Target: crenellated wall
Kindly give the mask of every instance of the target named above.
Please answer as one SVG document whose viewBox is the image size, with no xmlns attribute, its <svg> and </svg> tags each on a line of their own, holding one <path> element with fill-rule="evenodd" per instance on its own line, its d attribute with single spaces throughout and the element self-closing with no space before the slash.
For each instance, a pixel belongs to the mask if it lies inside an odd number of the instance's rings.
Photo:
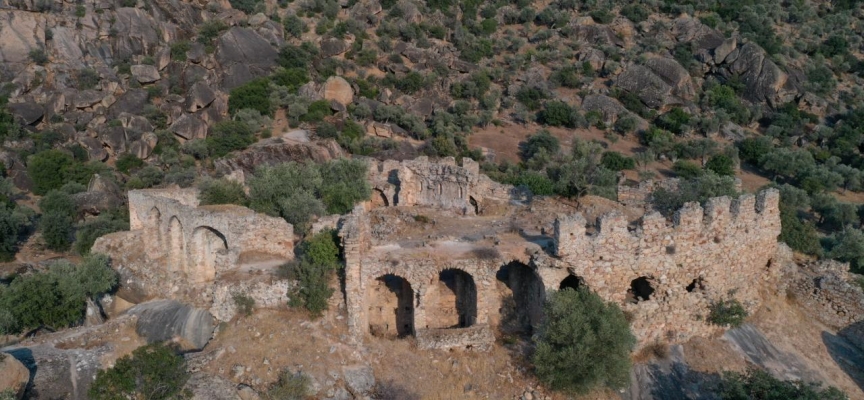
<svg viewBox="0 0 864 400">
<path fill-rule="evenodd" d="M 606 299 L 620 304 L 636 317 L 632 328 L 641 341 L 666 340 L 682 340 L 695 335 L 705 334 L 715 328 L 701 322 L 708 316 L 708 304 L 721 299 L 736 298 L 752 311 L 758 306 L 760 286 L 776 285 L 780 270 L 770 262 L 777 252 L 777 238 L 780 233 L 779 192 L 772 189 L 761 192 L 756 196 L 746 194 L 733 201 L 726 197 L 709 199 L 704 209 L 696 203 L 689 203 L 675 213 L 672 223 L 656 212 L 649 213 L 636 226 L 630 226 L 621 214 L 609 214 L 598 219 L 598 232 L 586 234 L 586 221 L 578 214 L 559 217 L 555 222 L 555 256 L 539 256 L 536 261 L 545 282 L 559 282 L 571 274 L 580 277 L 589 288 Z M 654 291 L 647 300 L 637 301 L 631 282 L 643 276 Z"/>
<path fill-rule="evenodd" d="M 390 291 L 410 290 L 409 295 L 398 293 L 399 298 L 412 298 L 413 302 L 399 307 L 410 308 L 414 333 L 425 347 L 470 346 L 481 349 L 493 340 L 491 333 L 507 317 L 502 314 L 506 301 L 515 301 L 516 309 L 539 310 L 533 280 L 547 290 L 557 290 L 568 282 L 576 280 L 609 301 L 617 303 L 633 317 L 631 326 L 642 346 L 656 341 L 679 342 L 694 336 L 708 335 L 720 329 L 706 322 L 710 303 L 723 299 L 735 298 L 753 312 L 760 303 L 760 288 L 776 286 L 781 269 L 772 263 L 778 248 L 777 238 L 780 232 L 779 193 L 772 189 L 754 195 L 744 195 L 733 201 L 726 197 L 710 199 L 703 208 L 696 203 L 688 203 L 669 221 L 657 212 L 650 213 L 632 226 L 622 214 L 611 213 L 599 218 L 597 232 L 588 233 L 587 222 L 581 214 L 560 215 L 554 224 L 554 244 L 548 253 L 536 251 L 524 265 L 509 255 L 467 257 L 463 254 L 444 250 L 448 246 L 471 245 L 458 242 L 429 244 L 430 248 L 404 249 L 397 243 L 370 243 L 370 212 L 359 206 L 346 218 L 341 232 L 346 258 L 346 291 L 350 330 L 355 340 L 360 340 L 371 331 L 387 332 L 370 315 L 393 313 L 391 309 L 375 310 L 377 297 Z M 452 324 L 451 310 L 441 306 L 455 301 L 458 309 L 462 295 L 476 307 L 470 324 L 445 327 Z M 460 271 L 468 276 L 475 292 L 459 292 L 465 278 L 454 284 L 441 284 L 445 271 Z M 520 269 L 518 287 L 511 278 L 503 278 L 501 274 L 507 267 Z M 408 284 L 385 286 L 381 279 L 386 276 L 397 277 Z M 510 288 L 515 299 L 502 298 L 502 281 Z M 529 315 L 524 318 L 535 324 L 537 315 Z M 383 307 L 393 307 L 395 300 Z M 444 291 L 449 297 L 440 299 Z M 446 291 L 448 285 L 454 294 Z"/>
</svg>

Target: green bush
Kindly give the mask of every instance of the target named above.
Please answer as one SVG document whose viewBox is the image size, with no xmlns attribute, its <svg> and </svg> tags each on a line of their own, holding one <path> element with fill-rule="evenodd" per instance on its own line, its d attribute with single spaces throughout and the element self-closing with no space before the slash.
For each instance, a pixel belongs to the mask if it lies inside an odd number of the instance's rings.
<svg viewBox="0 0 864 400">
<path fill-rule="evenodd" d="M 0 262 L 5 262 L 13 260 L 17 251 L 17 246 L 19 239 L 29 225 L 29 219 L 15 206 L 14 202 L 10 204 L 4 202 L 0 202 Z"/>
<path fill-rule="evenodd" d="M 299 261 L 293 263 L 293 276 L 299 283 L 288 292 L 290 300 L 289 304 L 293 307 L 304 307 L 315 317 L 320 316 L 327 307 L 328 300 L 334 291 L 328 284 L 333 272 L 341 267 L 339 257 L 340 251 L 337 243 L 338 239 L 334 231 L 324 231 L 313 236 L 302 243 L 299 250 L 300 256 Z"/>
<path fill-rule="evenodd" d="M 712 303 L 709 307 L 709 314 L 707 320 L 709 323 L 720 326 L 726 326 L 737 327 L 743 324 L 748 315 L 746 309 L 735 299 L 731 299 L 727 300 L 722 300 Z"/>
<path fill-rule="evenodd" d="M 520 154 L 523 160 L 531 160 L 538 152 L 542 151 L 549 155 L 554 155 L 558 153 L 560 149 L 560 141 L 547 130 L 543 129 L 536 134 L 529 137 L 521 147 Z"/>
<path fill-rule="evenodd" d="M 261 115 L 272 115 L 272 107 L 270 101 L 270 80 L 267 78 L 258 78 L 244 84 L 231 90 L 229 96 L 228 104 L 229 112 L 232 115 L 242 109 L 254 109 L 261 113 Z"/>
<path fill-rule="evenodd" d="M 523 170 L 508 182 L 517 187 L 521 186 L 526 187 L 530 190 L 533 195 L 543 195 L 547 196 L 555 194 L 555 183 L 544 173 L 539 171 L 527 170 Z"/>
<path fill-rule="evenodd" d="M 548 94 L 540 88 L 524 86 L 517 91 L 516 96 L 517 100 L 524 105 L 530 110 L 536 110 L 540 108 L 543 100 L 548 98 Z"/>
<path fill-rule="evenodd" d="M 118 157 L 115 166 L 117 170 L 127 175 L 130 171 L 139 169 L 145 165 L 144 161 L 139 158 L 133 154 L 125 153 Z"/>
<path fill-rule="evenodd" d="M 286 87 L 292 92 L 296 92 L 300 87 L 309 81 L 308 75 L 305 69 L 301 68 L 291 68 L 289 69 L 281 69 L 271 76 L 271 81 L 277 85 Z"/>
<path fill-rule="evenodd" d="M 99 371 L 88 392 L 89 398 L 96 400 L 138 399 L 149 399 L 156 400 L 182 398 L 180 393 L 189 377 L 186 367 L 185 359 L 168 346 L 160 343 L 153 343 L 138 348 L 130 355 L 125 356 L 119 359 L 112 368 Z"/>
<path fill-rule="evenodd" d="M 320 196 L 326 208 L 327 212 L 335 214 L 344 214 L 350 212 L 356 203 L 367 200 L 371 195 L 371 188 L 365 178 L 368 170 L 367 164 L 363 160 L 343 159 L 338 159 L 319 165 L 323 185 L 319 188 Z"/>
<path fill-rule="evenodd" d="M 312 102 L 308 105 L 307 113 L 301 116 L 299 120 L 306 122 L 318 122 L 322 121 L 326 117 L 332 115 L 333 111 L 331 110 L 329 102 L 326 100 L 320 100 Z"/>
<path fill-rule="evenodd" d="M 57 214 L 44 214 L 40 220 L 39 224 L 39 228 L 42 234 L 42 238 L 47 249 L 61 252 L 69 250 L 72 244 L 74 229 L 74 222 L 72 218 L 67 215 Z"/>
<path fill-rule="evenodd" d="M 171 43 L 170 47 L 170 51 L 171 57 L 173 61 L 184 62 L 186 61 L 187 57 L 186 53 L 191 49 L 190 42 L 183 40 Z"/>
<path fill-rule="evenodd" d="M 687 202 L 698 202 L 703 203 L 713 197 L 728 196 L 734 198 L 738 196 L 734 179 L 728 176 L 720 176 L 710 171 L 705 171 L 705 173 L 692 179 L 682 179 L 679 184 L 678 190 L 673 191 L 660 188 L 653 193 L 651 201 L 654 208 L 658 211 L 667 216 L 671 216 Z"/>
<path fill-rule="evenodd" d="M 246 205 L 248 201 L 243 185 L 237 182 L 224 179 L 212 180 L 214 179 L 203 180 L 199 185 L 199 200 L 201 205 L 233 204 L 240 205 Z"/>
<path fill-rule="evenodd" d="M 247 14 L 250 15 L 256 12 L 256 10 L 261 3 L 262 5 L 262 0 L 229 0 L 229 2 L 234 9 L 242 11 Z"/>
<path fill-rule="evenodd" d="M 610 12 L 609 10 L 605 9 L 599 9 L 590 12 L 590 15 L 594 21 L 600 24 L 607 24 L 611 23 L 614 19 L 615 15 Z"/>
<path fill-rule="evenodd" d="M 807 383 L 800 381 L 783 381 L 760 369 L 748 368 L 747 373 L 724 372 L 719 385 L 719 397 L 724 400 L 787 400 L 791 399 L 808 400 L 847 400 L 848 398 L 842 391 L 833 387 L 823 388 L 817 383 Z"/>
<path fill-rule="evenodd" d="M 214 157 L 223 157 L 232 151 L 244 149 L 255 142 L 254 134 L 247 124 L 237 121 L 221 121 L 213 126 L 210 133 L 206 139 L 207 147 L 210 155 Z"/>
<path fill-rule="evenodd" d="M 695 178 L 701 176 L 704 172 L 702 168 L 698 165 L 692 162 L 684 160 L 677 160 L 673 165 L 673 170 L 679 178 L 688 179 Z"/>
<path fill-rule="evenodd" d="M 619 307 L 613 303 L 607 303 L 597 295 L 585 289 L 573 290 L 568 288 L 551 294 L 544 308 L 545 317 L 535 338 L 536 350 L 532 360 L 539 379 L 551 389 L 579 393 L 584 393 L 596 387 L 603 386 L 615 389 L 623 387 L 629 382 L 631 361 L 630 353 L 636 342 L 625 316 Z"/>
<path fill-rule="evenodd" d="M 640 4 L 628 4 L 621 8 L 620 13 L 621 15 L 635 23 L 639 23 L 644 21 L 648 19 L 651 14 L 650 10 L 644 6 Z"/>
<path fill-rule="evenodd" d="M 109 258 L 103 255 L 89 255 L 77 266 L 65 261 L 54 262 L 45 272 L 16 276 L 5 289 L 0 290 L 0 309 L 7 309 L 12 315 L 15 322 L 13 329 L 7 329 L 10 334 L 45 326 L 50 328 L 59 329 L 77 324 L 84 320 L 87 299 L 97 297 L 113 289 L 117 283 L 117 274 L 109 266 Z"/>
<path fill-rule="evenodd" d="M 712 171 L 718 175 L 723 176 L 735 176 L 735 163 L 733 159 L 728 156 L 724 154 L 718 154 L 710 157 L 706 164 L 705 163 L 705 168 Z"/>
<path fill-rule="evenodd" d="M 622 154 L 614 151 L 607 151 L 602 154 L 601 160 L 601 164 L 606 168 L 613 171 L 631 170 L 635 168 L 636 164 L 633 158 L 623 156 Z"/>
<path fill-rule="evenodd" d="M 94 243 L 99 237 L 106 235 L 110 233 L 129 230 L 128 214 L 124 209 L 114 211 L 101 213 L 98 217 L 89 220 L 77 227 L 73 248 L 78 254 L 85 255 L 89 254 Z"/>
<path fill-rule="evenodd" d="M 297 46 L 288 44 L 281 48 L 276 61 L 284 68 L 289 69 L 294 68 L 309 69 L 313 59 L 317 56 L 318 52 L 317 48 L 312 43 L 305 42 L 299 46 Z"/>
<path fill-rule="evenodd" d="M 43 195 L 50 190 L 59 188 L 67 181 L 66 177 L 70 168 L 76 163 L 71 156 L 59 150 L 47 150 L 36 154 L 29 157 L 27 163 L 28 174 L 33 182 L 33 193 L 37 195 Z"/>
<path fill-rule="evenodd" d="M 568 104 L 562 101 L 550 101 L 545 104 L 545 108 L 540 112 L 538 114 L 538 122 L 552 126 L 562 126 L 570 128 L 577 128 L 580 124 L 580 116 L 577 111 Z"/>
</svg>

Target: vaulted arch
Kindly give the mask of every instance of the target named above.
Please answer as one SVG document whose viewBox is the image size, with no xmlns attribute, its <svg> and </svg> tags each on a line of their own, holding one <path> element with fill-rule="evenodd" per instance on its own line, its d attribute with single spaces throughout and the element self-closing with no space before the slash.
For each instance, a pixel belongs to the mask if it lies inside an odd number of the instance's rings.
<svg viewBox="0 0 864 400">
<path fill-rule="evenodd" d="M 191 279 L 197 282 L 205 282 L 215 280 L 217 256 L 227 254 L 228 246 L 227 240 L 223 234 L 214 228 L 207 226 L 200 226 L 195 229 L 192 236 L 193 246 L 193 258 L 195 262 L 194 268 L 188 273 Z"/>
<path fill-rule="evenodd" d="M 410 283 L 403 277 L 392 274 L 386 274 L 379 277 L 367 287 L 366 300 L 368 308 L 368 320 L 370 333 L 377 336 L 393 337 L 397 336 L 402 337 L 414 334 L 414 291 Z"/>
</svg>

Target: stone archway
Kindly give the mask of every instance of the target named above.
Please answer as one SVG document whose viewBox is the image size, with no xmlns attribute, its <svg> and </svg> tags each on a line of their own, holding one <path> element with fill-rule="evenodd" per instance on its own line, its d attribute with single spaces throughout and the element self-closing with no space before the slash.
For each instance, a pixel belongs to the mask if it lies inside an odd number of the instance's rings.
<svg viewBox="0 0 864 400">
<path fill-rule="evenodd" d="M 168 267 L 170 271 L 186 272 L 187 268 L 186 243 L 182 224 L 176 216 L 172 216 L 168 225 L 168 232 L 167 236 L 168 240 Z"/>
<path fill-rule="evenodd" d="M 366 302 L 368 306 L 368 320 L 370 333 L 375 336 L 390 337 L 402 337 L 414 334 L 414 292 L 409 281 L 397 275 L 388 274 L 379 277 L 367 287 Z"/>
<path fill-rule="evenodd" d="M 189 272 L 189 278 L 195 282 L 205 282 L 215 280 L 217 255 L 226 254 L 228 247 L 227 240 L 223 234 L 217 230 L 207 226 L 203 226 L 196 228 L 193 232 L 193 258 L 196 262 L 193 270 Z"/>
<path fill-rule="evenodd" d="M 473 277 L 464 271 L 457 269 L 447 269 L 440 272 L 437 281 L 434 282 L 427 295 L 426 307 L 427 313 L 427 328 L 456 328 L 469 327 L 475 324 L 477 319 L 477 289 Z"/>
<path fill-rule="evenodd" d="M 516 332 L 531 334 L 533 330 L 540 322 L 543 312 L 543 304 L 545 300 L 545 288 L 542 281 L 535 271 L 523 263 L 517 261 L 513 261 L 501 267 L 496 275 L 496 279 L 505 284 L 509 289 L 509 293 L 504 294 L 502 298 L 501 317 L 501 329 L 505 331 Z"/>
<path fill-rule="evenodd" d="M 389 202 L 385 194 L 382 190 L 378 189 L 373 189 L 371 203 L 373 208 L 387 207 L 389 206 Z"/>
<path fill-rule="evenodd" d="M 582 280 L 578 277 L 574 275 L 569 275 L 561 281 L 559 285 L 559 290 L 563 290 L 569 288 L 574 290 L 578 290 L 583 284 Z"/>
</svg>

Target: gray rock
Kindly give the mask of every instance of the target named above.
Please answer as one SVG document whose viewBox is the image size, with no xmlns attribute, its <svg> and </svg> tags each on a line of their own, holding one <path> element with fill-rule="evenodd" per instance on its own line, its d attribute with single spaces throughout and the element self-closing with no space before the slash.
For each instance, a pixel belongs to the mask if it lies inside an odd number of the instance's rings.
<svg viewBox="0 0 864 400">
<path fill-rule="evenodd" d="M 0 353 L 0 378 L 0 392 L 10 389 L 17 399 L 23 398 L 24 392 L 29 381 L 30 373 L 28 369 L 19 361 L 15 358 L 4 353 Z"/>
<path fill-rule="evenodd" d="M 111 126 L 103 125 L 102 131 L 99 134 L 99 138 L 103 144 L 107 146 L 116 154 L 120 154 L 126 151 L 126 133 L 124 128 L 120 126 Z"/>
<path fill-rule="evenodd" d="M 192 375 L 183 388 L 191 392 L 193 400 L 241 400 L 241 397 L 233 384 L 223 378 L 199 372 Z"/>
<path fill-rule="evenodd" d="M 358 365 L 354 366 L 345 366 L 341 369 L 347 386 L 351 393 L 358 397 L 362 396 L 370 391 L 375 385 L 375 379 L 372 368 L 366 365 Z"/>
<path fill-rule="evenodd" d="M 78 142 L 88 153 L 88 159 L 91 161 L 104 161 L 108 158 L 108 154 L 106 150 L 102 147 L 102 142 L 94 138 L 88 137 L 84 137 L 78 140 Z"/>
<path fill-rule="evenodd" d="M 124 128 L 138 132 L 150 132 L 154 129 L 152 125 L 148 119 L 142 116 L 126 113 L 122 113 L 117 118 L 121 123 Z"/>
<path fill-rule="evenodd" d="M 314 82 L 311 81 L 301 86 L 298 90 L 298 95 L 299 95 L 311 101 L 316 101 L 322 99 L 320 92 L 317 86 Z"/>
<path fill-rule="evenodd" d="M 732 122 L 729 122 L 722 127 L 721 126 L 720 132 L 723 138 L 728 139 L 734 141 L 738 141 L 742 140 L 746 138 L 746 134 L 744 130 L 738 125 Z"/>
<path fill-rule="evenodd" d="M 795 79 L 791 79 L 772 61 L 766 57 L 764 50 L 754 43 L 746 43 L 731 53 L 726 59 L 729 73 L 740 76 L 742 82 L 747 87 L 742 96 L 753 102 L 767 102 L 772 106 L 777 106 L 793 99 L 802 91 Z M 734 61 L 730 61 L 737 52 L 737 57 L 734 57 Z"/>
<path fill-rule="evenodd" d="M 343 40 L 336 38 L 328 38 L 324 39 L 320 42 L 321 56 L 322 58 L 326 58 L 341 54 L 346 52 L 350 47 L 348 43 Z"/>
<path fill-rule="evenodd" d="M 108 118 L 111 119 L 118 118 L 120 114 L 124 113 L 133 114 L 140 114 L 148 103 L 148 95 L 145 89 L 131 89 L 119 97 L 115 103 L 108 109 Z"/>
<path fill-rule="evenodd" d="M 652 108 L 660 108 L 673 104 L 681 104 L 695 97 L 695 90 L 688 72 L 674 60 L 662 58 L 655 58 L 647 61 L 644 65 L 632 65 L 617 78 L 616 85 L 621 88 L 635 94 L 647 105 Z"/>
<path fill-rule="evenodd" d="M 733 37 L 731 38 L 725 39 L 721 45 L 714 49 L 714 63 L 719 64 L 723 63 L 729 54 L 737 48 L 737 39 Z"/>
<path fill-rule="evenodd" d="M 214 319 L 207 310 L 197 309 L 172 300 L 158 300 L 150 302 L 139 304 L 131 308 L 127 313 L 138 316 L 136 331 L 141 337 L 145 338 L 150 342 L 160 342 L 168 340 L 176 340 L 184 350 L 196 351 L 203 349 L 209 341 L 215 328 Z"/>
<path fill-rule="evenodd" d="M 30 399 L 59 399 L 82 400 L 88 399 L 87 392 L 98 370 L 102 367 L 100 359 L 108 350 L 107 345 L 85 350 L 81 349 L 62 350 L 46 345 L 38 345 L 33 347 L 17 348 L 7 351 L 14 357 L 23 364 L 30 371 L 31 383 L 28 393 Z"/>
<path fill-rule="evenodd" d="M 216 57 L 219 64 L 226 68 L 226 75 L 223 79 L 223 87 L 230 89 L 243 84 L 256 77 L 266 75 L 276 64 L 277 51 L 267 40 L 263 38 L 253 30 L 239 27 L 234 27 L 229 30 L 218 39 Z"/>
<path fill-rule="evenodd" d="M 151 83 L 158 81 L 161 77 L 158 70 L 156 66 L 150 65 L 132 65 L 131 68 L 131 73 L 134 78 L 140 83 L 144 84 Z"/>
<path fill-rule="evenodd" d="M 195 115 L 187 114 L 182 114 L 168 129 L 175 134 L 188 140 L 195 139 L 204 139 L 207 135 L 207 124 Z"/>
<path fill-rule="evenodd" d="M 44 115 L 45 111 L 43 107 L 35 102 L 31 101 L 20 103 L 9 103 L 7 106 L 8 109 L 22 125 L 31 125 L 39 121 Z"/>
<path fill-rule="evenodd" d="M 102 92 L 87 89 L 87 90 L 80 91 L 73 96 L 72 101 L 74 107 L 80 109 L 84 109 L 95 105 L 101 102 L 104 96 Z"/>
<path fill-rule="evenodd" d="M 129 147 L 129 153 L 133 154 L 138 158 L 143 160 L 148 158 L 152 152 L 152 148 L 149 144 L 142 140 L 135 140 Z"/>
<path fill-rule="evenodd" d="M 198 82 L 191 87 L 187 94 L 185 106 L 187 112 L 196 112 L 210 105 L 216 99 L 216 94 L 205 82 Z"/>
<path fill-rule="evenodd" d="M 191 44 L 189 49 L 186 53 L 187 60 L 193 63 L 198 64 L 204 60 L 206 56 L 205 46 L 198 42 L 194 42 L 196 43 Z"/>
</svg>

